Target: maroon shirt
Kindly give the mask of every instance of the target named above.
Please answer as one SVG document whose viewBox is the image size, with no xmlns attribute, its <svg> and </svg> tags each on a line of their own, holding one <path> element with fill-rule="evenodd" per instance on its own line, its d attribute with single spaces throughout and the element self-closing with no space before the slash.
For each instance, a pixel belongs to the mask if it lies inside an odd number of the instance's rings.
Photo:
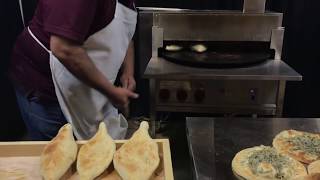
<svg viewBox="0 0 320 180">
<path fill-rule="evenodd" d="M 113 19 L 115 10 L 116 0 L 39 0 L 38 5 L 33 18 L 29 24 L 30 29 L 41 42 L 49 49 L 50 35 L 54 34 L 74 41 L 82 44 L 88 37 L 108 25 Z M 12 59 L 9 74 L 14 83 L 15 87 L 27 93 L 37 97 L 44 102 L 56 102 L 57 100 L 54 90 L 54 85 L 52 80 L 49 62 L 49 55 L 30 35 L 26 29 L 18 36 L 12 55 Z M 133 0 L 121 0 L 120 2 L 128 7 L 132 8 L 134 7 Z"/>
</svg>

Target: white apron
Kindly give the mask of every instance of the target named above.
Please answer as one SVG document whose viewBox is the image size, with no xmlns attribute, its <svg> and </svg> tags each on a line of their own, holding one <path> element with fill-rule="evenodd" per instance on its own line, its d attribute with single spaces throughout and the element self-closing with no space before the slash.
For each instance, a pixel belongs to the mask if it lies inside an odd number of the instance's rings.
<svg viewBox="0 0 320 180">
<path fill-rule="evenodd" d="M 28 30 L 32 37 L 44 48 L 50 53 L 50 67 L 57 97 L 62 110 L 68 122 L 72 124 L 75 135 L 78 139 L 90 139 L 96 132 L 100 121 L 104 121 L 107 126 L 109 134 L 115 139 L 122 139 L 125 137 L 128 125 L 126 120 L 109 101 L 106 96 L 94 89 L 84 84 L 69 72 L 60 62 L 32 33 L 29 28 Z M 123 62 L 130 42 L 134 34 L 136 25 L 137 13 L 134 11 L 117 2 L 114 19 L 103 29 L 90 36 L 86 41 L 83 46 L 96 66 L 105 76 L 113 84 L 116 79 L 119 70 Z"/>
</svg>

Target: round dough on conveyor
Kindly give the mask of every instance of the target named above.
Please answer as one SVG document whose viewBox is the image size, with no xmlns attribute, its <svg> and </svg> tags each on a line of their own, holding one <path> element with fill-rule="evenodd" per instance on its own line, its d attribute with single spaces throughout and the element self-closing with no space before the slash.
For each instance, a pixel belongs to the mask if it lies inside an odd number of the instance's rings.
<svg viewBox="0 0 320 180">
<path fill-rule="evenodd" d="M 183 48 L 181 46 L 175 45 L 166 45 L 165 50 L 170 51 L 179 51 Z"/>
<path fill-rule="evenodd" d="M 301 131 L 291 130 L 286 130 L 281 132 L 275 137 L 273 141 L 273 145 L 280 153 L 284 153 L 297 160 L 308 164 L 314 161 L 319 160 L 320 160 L 320 134 L 315 134 Z"/>
<path fill-rule="evenodd" d="M 245 149 L 236 154 L 236 155 L 232 161 L 232 169 L 234 173 L 238 179 L 253 180 L 288 180 L 296 177 L 303 176 L 307 175 L 306 168 L 299 162 L 288 156 L 283 155 L 278 153 L 274 148 L 266 146 L 259 146 Z"/>
<path fill-rule="evenodd" d="M 207 51 L 207 47 L 205 45 L 201 44 L 198 44 L 191 46 L 191 50 L 199 53 L 203 53 L 203 52 Z"/>
</svg>

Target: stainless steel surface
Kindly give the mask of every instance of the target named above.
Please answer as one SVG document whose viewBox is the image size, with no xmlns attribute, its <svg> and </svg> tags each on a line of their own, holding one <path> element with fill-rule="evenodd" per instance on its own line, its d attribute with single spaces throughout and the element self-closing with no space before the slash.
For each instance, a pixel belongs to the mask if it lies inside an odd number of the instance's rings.
<svg viewBox="0 0 320 180">
<path fill-rule="evenodd" d="M 156 104 L 155 100 L 156 101 L 154 97 L 151 97 L 150 98 L 150 113 L 151 129 L 151 136 L 154 137 L 155 137 L 156 129 L 157 128 L 156 123 Z M 156 88 L 156 80 L 152 79 L 150 79 L 149 83 L 149 87 L 150 95 L 153 96 L 155 94 Z"/>
<path fill-rule="evenodd" d="M 265 8 L 266 0 L 244 0 L 243 12 L 246 13 L 263 13 L 265 12 Z"/>
<path fill-rule="evenodd" d="M 271 37 L 272 30 L 282 26 L 282 13 L 247 14 L 235 11 L 231 12 L 229 11 L 225 12 L 221 11 L 212 11 L 210 12 L 201 12 L 197 13 L 189 12 L 174 13 L 166 12 L 155 12 L 153 15 L 153 26 L 164 29 L 163 40 L 179 40 L 216 41 L 260 41 L 269 42 Z"/>
<path fill-rule="evenodd" d="M 152 57 L 158 57 L 158 48 L 163 47 L 163 38 L 164 32 L 163 28 L 157 27 L 158 26 L 153 26 L 152 29 Z"/>
<path fill-rule="evenodd" d="M 284 100 L 285 94 L 286 85 L 286 81 L 279 81 L 278 90 L 277 95 L 279 96 L 275 99 L 277 99 L 277 108 L 276 117 L 282 117 L 283 109 Z"/>
<path fill-rule="evenodd" d="M 152 56 L 152 33 L 153 19 L 152 15 L 149 14 L 151 13 L 143 13 L 139 12 L 138 15 L 138 19 L 136 33 L 137 40 L 135 40 L 135 44 L 136 60 L 138 65 L 138 69 L 140 76 L 142 76 L 149 61 Z"/>
<path fill-rule="evenodd" d="M 189 143 L 190 153 L 193 157 L 193 162 L 197 179 L 208 179 L 227 180 L 234 179 L 231 168 L 231 162 L 236 153 L 246 148 L 262 145 L 260 144 L 271 146 L 274 136 L 283 130 L 293 129 L 311 132 L 320 132 L 320 119 L 288 118 L 263 118 L 259 119 L 253 118 L 207 118 L 191 117 L 186 120 L 187 128 L 187 136 Z"/>
<path fill-rule="evenodd" d="M 170 79 L 201 79 L 224 80 L 285 80 L 298 81 L 302 80 L 302 76 L 286 64 L 285 62 L 281 61 L 270 60 L 260 64 L 253 66 L 241 68 L 219 69 L 213 69 L 197 68 L 179 65 L 168 61 L 159 57 L 155 58 L 152 58 L 149 63 L 144 74 L 144 78 Z"/>
<path fill-rule="evenodd" d="M 156 93 L 156 110 L 161 111 L 182 112 L 180 111 L 206 113 L 226 113 L 235 112 L 248 115 L 257 112 L 262 115 L 276 115 L 277 104 L 278 86 L 279 82 L 275 81 L 259 81 L 241 80 L 243 81 L 231 80 L 227 81 L 223 80 L 187 80 L 180 80 L 176 81 L 172 80 L 157 80 L 155 85 Z"/>
<path fill-rule="evenodd" d="M 277 28 L 279 29 L 273 29 L 272 32 L 270 48 L 275 50 L 275 60 L 281 60 L 282 51 L 283 45 L 284 32 L 284 28 L 282 27 Z"/>
<path fill-rule="evenodd" d="M 194 122 L 191 118 L 187 118 L 186 127 L 190 156 L 192 161 L 192 165 L 194 169 L 194 179 L 199 180 L 212 180 L 216 173 L 215 162 L 215 158 L 214 133 L 215 135 L 214 128 L 214 123 L 210 118 L 206 118 L 206 124 L 198 123 L 192 123 Z M 195 142 L 197 141 L 202 141 L 207 143 Z M 203 128 L 209 129 L 204 132 Z"/>
<path fill-rule="evenodd" d="M 157 11 L 161 11 L 170 12 L 168 11 L 172 12 L 185 11 L 187 10 L 188 12 L 188 9 L 172 8 L 168 8 L 154 7 L 135 7 L 140 11 L 145 11 L 143 12 L 150 11 L 154 12 Z"/>
</svg>

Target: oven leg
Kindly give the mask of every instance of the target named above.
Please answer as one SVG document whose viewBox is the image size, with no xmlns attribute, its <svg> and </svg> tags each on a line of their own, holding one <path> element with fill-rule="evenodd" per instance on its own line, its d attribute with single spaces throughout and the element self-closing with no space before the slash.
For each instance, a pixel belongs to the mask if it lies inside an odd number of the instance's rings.
<svg viewBox="0 0 320 180">
<path fill-rule="evenodd" d="M 282 117 L 283 110 L 284 98 L 286 85 L 286 81 L 279 81 L 278 91 L 277 104 L 276 117 L 280 118 L 281 117 Z"/>
<path fill-rule="evenodd" d="M 150 131 L 151 129 L 151 135 L 154 139 L 155 138 L 156 132 L 156 113 L 156 106 L 155 108 L 156 102 L 155 103 L 156 99 L 156 80 L 154 79 L 150 79 L 149 82 L 150 99 L 150 122 L 151 126 Z"/>
</svg>

